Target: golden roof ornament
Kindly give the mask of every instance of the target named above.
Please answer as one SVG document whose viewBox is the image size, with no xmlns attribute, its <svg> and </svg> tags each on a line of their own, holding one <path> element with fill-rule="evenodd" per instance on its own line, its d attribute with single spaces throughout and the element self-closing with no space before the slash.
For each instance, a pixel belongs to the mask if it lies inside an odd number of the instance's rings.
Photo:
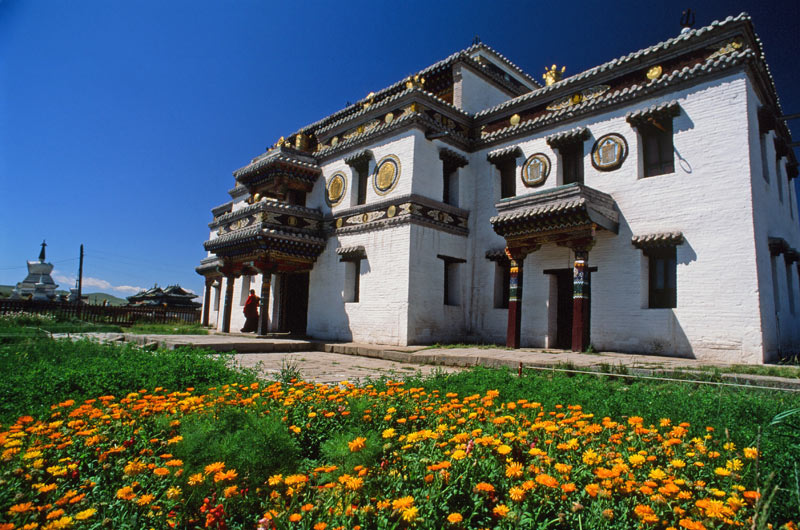
<svg viewBox="0 0 800 530">
<path fill-rule="evenodd" d="M 367 109 L 368 108 L 374 103 L 375 94 L 374 92 L 370 92 L 366 97 L 366 101 L 362 104 L 363 109 Z"/>
<path fill-rule="evenodd" d="M 425 82 L 425 78 L 419 75 L 415 75 L 409 77 L 406 81 L 406 89 L 416 88 L 423 89 Z"/>
<path fill-rule="evenodd" d="M 657 79 L 662 75 L 663 71 L 662 67 L 659 65 L 657 65 L 652 67 L 647 71 L 646 75 L 647 79 L 652 80 Z"/>
<path fill-rule="evenodd" d="M 554 63 L 549 70 L 546 66 L 545 70 L 545 74 L 543 74 L 543 78 L 547 87 L 561 80 L 565 71 L 566 67 L 562 66 L 561 71 L 558 70 L 556 65 Z"/>
</svg>

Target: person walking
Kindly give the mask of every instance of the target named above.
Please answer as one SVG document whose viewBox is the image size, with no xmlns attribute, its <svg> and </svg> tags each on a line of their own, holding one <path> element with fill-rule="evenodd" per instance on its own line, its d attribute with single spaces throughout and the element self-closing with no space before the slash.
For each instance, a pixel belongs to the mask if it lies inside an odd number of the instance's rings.
<svg viewBox="0 0 800 530">
<path fill-rule="evenodd" d="M 255 332 L 258 328 L 258 321 L 259 315 L 258 311 L 260 299 L 255 293 L 255 290 L 251 289 L 248 297 L 245 303 L 243 312 L 246 319 L 244 327 L 239 331 L 244 332 Z"/>
</svg>

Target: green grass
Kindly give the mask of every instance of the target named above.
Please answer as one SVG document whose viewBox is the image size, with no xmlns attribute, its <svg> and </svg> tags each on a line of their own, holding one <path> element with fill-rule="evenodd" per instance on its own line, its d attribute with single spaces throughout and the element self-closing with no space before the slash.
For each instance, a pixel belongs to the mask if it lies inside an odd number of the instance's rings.
<svg viewBox="0 0 800 530">
<path fill-rule="evenodd" d="M 436 343 L 424 348 L 425 350 L 430 349 L 510 349 L 505 346 L 506 345 L 478 343 Z"/>
<path fill-rule="evenodd" d="M 439 371 L 429 378 L 409 378 L 407 384 L 441 392 L 457 392 L 461 397 L 497 389 L 503 401 L 513 401 L 522 398 L 542 403 L 546 409 L 558 405 L 578 404 L 598 417 L 624 418 L 641 415 L 647 424 L 657 424 L 661 418 L 670 418 L 674 424 L 685 421 L 693 425 L 712 427 L 719 436 L 727 436 L 739 447 L 759 445 L 764 454 L 762 478 L 775 473 L 774 482 L 782 487 L 773 504 L 774 513 L 790 519 L 800 508 L 800 503 L 792 497 L 794 489 L 794 465 L 800 458 L 800 428 L 789 425 L 771 425 L 772 419 L 781 412 L 800 407 L 800 393 L 676 382 L 624 379 L 608 375 L 572 375 L 556 372 L 525 370 L 521 378 L 509 370 L 478 368 L 450 375 Z"/>
<path fill-rule="evenodd" d="M 800 378 L 800 365 L 785 365 L 728 365 L 723 367 L 715 366 L 704 366 L 700 369 L 712 372 L 767 376 L 790 378 Z"/>
<path fill-rule="evenodd" d="M 177 390 L 193 387 L 200 389 L 232 382 L 249 383 L 256 379 L 253 371 L 232 369 L 230 365 L 231 355 L 190 348 L 150 351 L 131 345 L 100 344 L 86 340 L 80 341 L 41 339 L 34 339 L 8 344 L 0 344 L 0 406 L 0 423 L 7 424 L 22 415 L 44 416 L 49 412 L 50 405 L 68 399 L 82 400 L 109 394 L 123 396 L 133 391 L 158 387 Z"/>
<path fill-rule="evenodd" d="M 208 330 L 198 323 L 191 323 L 178 322 L 167 324 L 158 324 L 138 323 L 127 329 L 126 332 L 137 334 L 168 334 L 191 335 L 208 335 Z"/>
</svg>

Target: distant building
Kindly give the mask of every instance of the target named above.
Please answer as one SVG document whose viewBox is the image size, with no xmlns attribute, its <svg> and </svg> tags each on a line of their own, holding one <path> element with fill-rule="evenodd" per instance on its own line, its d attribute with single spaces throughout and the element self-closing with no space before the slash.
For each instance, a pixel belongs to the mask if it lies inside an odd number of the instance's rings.
<svg viewBox="0 0 800 530">
<path fill-rule="evenodd" d="M 229 201 L 213 209 L 206 255 L 197 270 L 205 279 L 203 323 L 227 331 L 241 327 L 243 305 L 251 288 L 262 296 L 260 332 L 287 331 L 327 339 L 402 345 L 452 341 L 504 342 L 509 346 L 648 353 L 757 364 L 800 349 L 800 229 L 795 189 L 797 161 L 775 87 L 749 16 L 743 14 L 699 28 L 561 80 L 563 69 L 549 68 L 543 86 L 489 46 L 478 43 L 285 137 L 235 173 Z"/>
<path fill-rule="evenodd" d="M 43 240 L 38 261 L 27 261 L 28 274 L 24 280 L 18 283 L 12 292 L 10 298 L 13 299 L 30 299 L 38 301 L 53 301 L 57 296 L 55 291 L 58 286 L 52 279 L 51 274 L 54 267 L 53 264 L 45 262 L 45 250 L 46 244 Z"/>
<path fill-rule="evenodd" d="M 135 306 L 165 306 L 169 308 L 183 308 L 194 309 L 198 308 L 202 305 L 192 300 L 197 296 L 183 289 L 178 285 L 173 285 L 162 289 L 156 285 L 151 289 L 142 291 L 132 296 L 128 297 L 128 305 Z"/>
</svg>

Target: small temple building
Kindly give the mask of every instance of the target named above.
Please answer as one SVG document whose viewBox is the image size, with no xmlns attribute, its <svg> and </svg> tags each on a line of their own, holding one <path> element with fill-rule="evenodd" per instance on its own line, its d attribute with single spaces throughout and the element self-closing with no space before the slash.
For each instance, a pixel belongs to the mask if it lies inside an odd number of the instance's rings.
<svg viewBox="0 0 800 530">
<path fill-rule="evenodd" d="M 41 245 L 41 250 L 37 261 L 27 261 L 28 274 L 22 282 L 17 283 L 10 296 L 11 299 L 29 299 L 37 301 L 54 301 L 57 297 L 56 290 L 58 286 L 53 280 L 51 276 L 54 267 L 53 264 L 46 262 L 46 248 L 47 244 L 44 240 Z"/>
<path fill-rule="evenodd" d="M 800 348 L 800 231 L 795 184 L 799 169 L 790 132 L 761 45 L 749 16 L 744 13 L 697 29 L 686 28 L 675 37 L 570 76 L 554 65 L 544 71 L 543 84 L 486 44 L 477 43 L 284 137 L 235 172 L 229 200 L 212 209 L 209 237 L 197 272 L 205 277 L 203 323 L 225 332 L 241 327 L 247 293 L 254 288 L 261 298 L 259 333 L 288 332 L 324 339 L 400 345 L 451 342 L 505 343 L 512 348 L 526 347 L 644 353 L 748 363 L 773 361 Z"/>
<path fill-rule="evenodd" d="M 197 296 L 185 290 L 178 285 L 172 285 L 163 289 L 155 285 L 150 289 L 141 291 L 127 298 L 129 306 L 155 306 L 171 308 L 182 308 L 195 309 L 201 307 L 200 303 L 193 301 Z"/>
</svg>

